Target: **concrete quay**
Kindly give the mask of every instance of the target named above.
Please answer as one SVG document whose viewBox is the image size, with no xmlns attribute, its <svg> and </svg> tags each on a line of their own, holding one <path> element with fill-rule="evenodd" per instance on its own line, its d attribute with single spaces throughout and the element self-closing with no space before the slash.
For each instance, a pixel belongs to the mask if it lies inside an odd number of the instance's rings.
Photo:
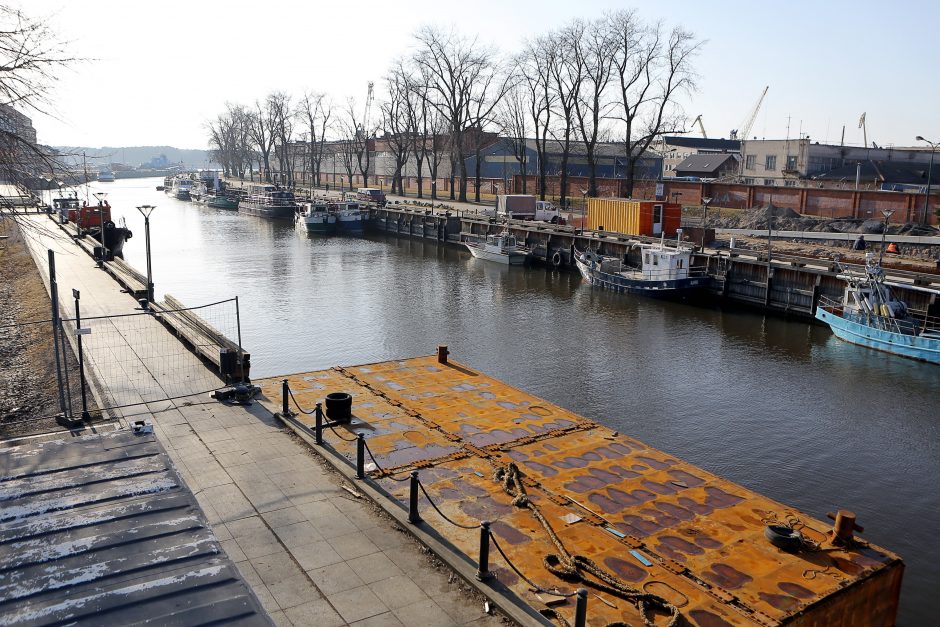
<svg viewBox="0 0 940 627">
<path fill-rule="evenodd" d="M 275 623 L 282 625 L 501 625 L 504 619 L 484 613 L 483 602 L 445 568 L 440 568 L 412 538 L 368 503 L 343 488 L 343 479 L 323 464 L 304 442 L 287 430 L 260 402 L 247 407 L 223 405 L 203 395 L 169 401 L 167 390 L 204 390 L 209 386 L 222 387 L 222 382 L 191 353 L 185 373 L 202 369 L 205 375 L 195 378 L 154 368 L 154 358 L 147 349 L 154 342 L 166 342 L 173 336 L 159 321 L 144 315 L 136 333 L 125 335 L 119 365 L 109 369 L 106 355 L 91 355 L 97 370 L 94 375 L 105 396 L 117 389 L 124 399 L 135 392 L 126 388 L 127 369 L 136 361 L 136 369 L 149 372 L 156 386 L 138 396 L 139 405 L 114 412 L 113 417 L 125 428 L 131 420 L 152 421 L 158 441 L 165 447 L 180 476 L 192 490 L 214 534 Z M 43 214 L 23 216 L 36 227 L 27 233 L 29 249 L 48 288 L 47 248 L 56 251 L 58 285 L 64 311 L 68 311 L 70 288 L 81 289 L 83 316 L 139 313 L 135 299 L 120 290 L 112 278 L 96 266 L 89 256 Z"/>
</svg>

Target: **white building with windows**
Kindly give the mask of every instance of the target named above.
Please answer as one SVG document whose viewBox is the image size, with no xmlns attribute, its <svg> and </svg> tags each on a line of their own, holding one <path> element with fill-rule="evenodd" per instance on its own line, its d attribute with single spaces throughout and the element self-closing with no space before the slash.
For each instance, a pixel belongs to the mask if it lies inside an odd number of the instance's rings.
<svg viewBox="0 0 940 627">
<path fill-rule="evenodd" d="M 930 151 L 916 148 L 872 148 L 823 144 L 804 138 L 787 140 L 749 140 L 742 142 L 742 158 L 740 175 L 743 183 L 773 186 L 803 186 L 806 180 L 811 180 L 848 165 L 872 162 L 896 162 L 900 164 L 929 163 Z"/>
</svg>

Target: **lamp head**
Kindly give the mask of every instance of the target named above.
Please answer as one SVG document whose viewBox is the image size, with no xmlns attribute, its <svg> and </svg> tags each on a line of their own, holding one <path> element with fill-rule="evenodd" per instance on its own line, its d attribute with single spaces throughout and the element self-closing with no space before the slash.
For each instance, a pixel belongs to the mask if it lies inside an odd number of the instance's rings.
<svg viewBox="0 0 940 627">
<path fill-rule="evenodd" d="M 137 206 L 138 211 L 146 218 L 149 218 L 149 216 L 156 207 L 156 206 L 147 205 Z"/>
<path fill-rule="evenodd" d="M 923 136 L 918 135 L 915 139 L 918 141 L 926 141 Z"/>
</svg>

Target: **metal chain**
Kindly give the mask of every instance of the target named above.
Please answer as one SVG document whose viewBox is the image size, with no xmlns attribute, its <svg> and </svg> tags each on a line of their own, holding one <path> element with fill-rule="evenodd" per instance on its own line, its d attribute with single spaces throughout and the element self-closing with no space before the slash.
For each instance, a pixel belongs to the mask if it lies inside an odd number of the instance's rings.
<svg viewBox="0 0 940 627">
<path fill-rule="evenodd" d="M 456 522 L 451 519 L 440 510 L 433 501 L 424 486 L 419 479 L 418 485 L 433 508 L 442 518 L 451 524 L 460 528 L 471 530 L 480 528 L 479 525 L 470 526 L 461 524 Z"/>
<path fill-rule="evenodd" d="M 494 545 L 504 560 L 517 575 L 530 585 L 533 590 L 538 593 L 544 593 L 566 598 L 574 597 L 577 594 L 573 592 L 566 593 L 562 593 L 547 589 L 535 583 L 527 577 L 514 565 L 500 546 L 494 534 L 490 530 L 490 537 Z"/>
<path fill-rule="evenodd" d="M 410 476 L 399 478 L 395 477 L 383 468 L 380 465 L 373 454 L 366 440 L 364 444 L 365 449 L 369 455 L 375 465 L 377 470 L 385 477 L 393 480 L 399 482 L 410 481 Z"/>
<path fill-rule="evenodd" d="M 586 556 L 570 554 L 548 521 L 537 506 L 529 500 L 521 480 L 521 475 L 515 463 L 510 462 L 506 467 L 499 468 L 494 475 L 494 479 L 502 484 L 504 491 L 513 497 L 512 504 L 517 507 L 528 509 L 543 527 L 559 554 L 548 554 L 542 559 L 546 569 L 562 579 L 570 581 L 580 581 L 595 588 L 624 599 L 636 605 L 644 622 L 647 627 L 655 627 L 648 615 L 648 607 L 658 607 L 670 613 L 671 617 L 667 627 L 675 627 L 679 623 L 681 616 L 678 608 L 659 596 L 633 588 L 617 577 L 602 568 Z M 595 581 L 585 578 L 584 572 L 591 574 L 600 581 Z"/>
<path fill-rule="evenodd" d="M 313 415 L 316 411 L 316 409 L 308 411 L 303 409 L 298 402 L 294 396 L 293 392 L 288 384 L 286 387 L 291 398 L 295 406 L 301 414 L 306 415 Z"/>
</svg>

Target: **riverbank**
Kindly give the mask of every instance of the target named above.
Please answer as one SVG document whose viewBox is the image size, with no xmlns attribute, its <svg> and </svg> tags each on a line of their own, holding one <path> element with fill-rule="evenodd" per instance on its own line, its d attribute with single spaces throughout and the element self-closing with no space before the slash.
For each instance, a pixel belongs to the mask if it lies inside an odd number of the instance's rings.
<svg viewBox="0 0 940 627">
<path fill-rule="evenodd" d="M 54 417 L 59 411 L 53 340 L 51 329 L 51 303 L 39 273 L 27 248 L 20 228 L 12 215 L 4 214 L 0 219 L 0 294 L 0 347 L 0 417 L 0 440 L 59 429 Z M 78 377 L 72 372 L 70 384 L 78 389 Z M 38 324 L 30 324 L 38 321 L 48 321 Z"/>
</svg>

